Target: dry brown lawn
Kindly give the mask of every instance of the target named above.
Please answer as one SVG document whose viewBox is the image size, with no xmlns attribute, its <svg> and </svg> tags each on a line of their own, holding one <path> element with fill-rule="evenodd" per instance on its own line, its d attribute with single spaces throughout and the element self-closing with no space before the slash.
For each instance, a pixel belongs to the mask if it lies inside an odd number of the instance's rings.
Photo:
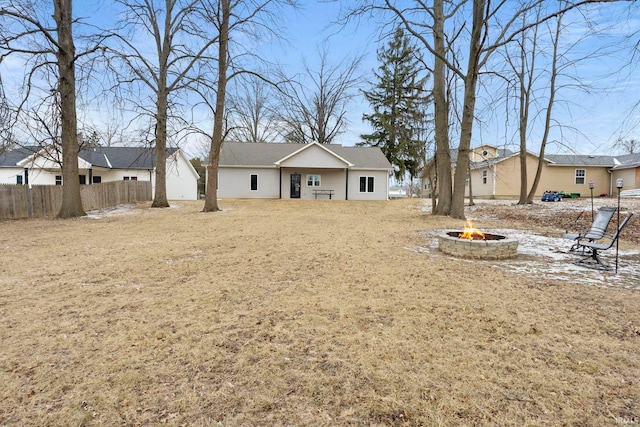
<svg viewBox="0 0 640 427">
<path fill-rule="evenodd" d="M 384 202 L 223 200 L 223 213 L 201 213 L 202 202 L 182 202 L 169 209 L 150 209 L 147 203 L 94 218 L 0 222 L 0 426 L 560 426 L 638 425 L 640 421 L 640 291 L 613 286 L 601 287 L 539 275 L 508 272 L 497 262 L 467 262 L 440 254 L 406 249 L 433 245 L 425 231 L 462 226 L 462 221 L 429 215 L 421 199 Z M 561 230 L 531 217 L 532 210 L 486 205 L 488 214 L 479 227 L 536 229 L 553 234 Z M 626 240 L 625 249 L 640 249 L 640 243 Z M 482 206 L 472 213 L 480 218 Z"/>
</svg>

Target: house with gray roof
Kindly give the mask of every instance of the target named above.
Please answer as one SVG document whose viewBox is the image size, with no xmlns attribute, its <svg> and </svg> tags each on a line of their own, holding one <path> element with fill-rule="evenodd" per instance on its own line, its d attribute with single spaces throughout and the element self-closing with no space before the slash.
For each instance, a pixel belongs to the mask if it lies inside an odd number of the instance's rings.
<svg viewBox="0 0 640 427">
<path fill-rule="evenodd" d="M 312 143 L 308 144 L 249 143 L 225 142 L 221 151 L 218 174 L 218 198 L 326 199 L 347 200 L 387 200 L 389 196 L 389 176 L 392 166 L 378 147 L 346 147 L 341 145 Z"/>
<path fill-rule="evenodd" d="M 595 196 L 617 194 L 616 179 L 623 178 L 623 190 L 631 191 L 640 188 L 640 154 L 632 154 L 616 156 L 600 155 L 546 155 L 542 161 L 542 169 L 540 182 L 537 188 L 536 197 L 541 197 L 544 191 L 561 191 L 585 197 L 590 196 L 589 182 L 593 182 L 594 186 L 593 192 Z M 489 145 L 483 145 L 470 150 L 470 172 L 466 190 L 468 195 L 470 186 L 473 197 L 493 199 L 518 199 L 520 191 L 520 158 L 519 153 Z M 528 190 L 532 186 L 539 158 L 535 153 L 527 152 L 526 157 Z M 423 186 L 428 192 L 431 186 L 429 176 L 425 175 L 423 179 Z"/>
<path fill-rule="evenodd" d="M 155 191 L 155 178 L 156 156 L 155 149 L 142 147 L 91 147 L 80 151 L 78 159 L 80 185 L 89 185 L 120 180 L 151 181 L 152 191 Z M 0 184 L 43 185 L 62 185 L 61 153 L 51 147 L 19 147 L 0 154 Z M 182 151 L 174 148 L 167 149 L 166 172 L 167 198 L 171 200 L 197 200 L 198 196 L 197 184 L 198 174 Z"/>
</svg>

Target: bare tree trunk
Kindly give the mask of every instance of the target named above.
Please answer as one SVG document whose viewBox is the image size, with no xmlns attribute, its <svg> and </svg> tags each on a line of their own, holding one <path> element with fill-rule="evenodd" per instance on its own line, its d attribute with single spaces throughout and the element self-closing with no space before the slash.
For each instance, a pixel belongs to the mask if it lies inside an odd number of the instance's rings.
<svg viewBox="0 0 640 427">
<path fill-rule="evenodd" d="M 71 0 L 54 0 L 54 18 L 56 22 L 59 47 L 57 53 L 59 76 L 59 88 L 61 103 L 61 132 L 63 159 L 62 169 L 63 179 L 63 191 L 61 208 L 57 216 L 61 218 L 66 218 L 82 216 L 86 214 L 83 209 L 80 193 L 78 158 L 79 150 L 77 130 L 75 75 L 75 47 L 72 34 L 72 7 Z"/>
<path fill-rule="evenodd" d="M 558 73 L 558 51 L 560 34 L 562 27 L 562 14 L 556 20 L 555 38 L 553 41 L 553 50 L 550 85 L 550 91 L 545 118 L 545 128 L 541 143 L 536 173 L 532 187 L 527 197 L 527 203 L 532 203 L 540 181 L 546 146 L 548 140 L 550 128 L 552 112 L 552 108 L 555 100 L 556 90 L 556 80 Z"/>
<path fill-rule="evenodd" d="M 482 28 L 485 23 L 484 12 L 486 4 L 486 0 L 473 0 L 473 23 L 471 35 L 467 73 L 464 80 L 465 86 L 460 139 L 454 179 L 454 187 L 450 215 L 452 217 L 461 219 L 465 219 L 464 210 L 465 187 L 466 177 L 470 160 L 469 156 L 475 110 L 476 96 L 476 87 L 478 78 L 480 54 L 483 41 L 482 38 Z"/>
<path fill-rule="evenodd" d="M 434 0 L 434 50 L 440 54 L 434 56 L 435 63 L 433 75 L 434 79 L 433 88 L 436 155 L 435 153 L 438 198 L 436 207 L 433 213 L 437 215 L 446 215 L 450 213 L 452 193 L 452 181 L 451 160 L 449 144 L 449 107 L 446 95 L 445 63 L 442 59 L 446 54 L 444 38 L 444 17 L 443 0 Z M 436 187 L 432 184 L 432 193 L 435 193 Z"/>
<path fill-rule="evenodd" d="M 519 99 L 519 149 L 520 171 L 520 192 L 518 204 L 527 204 L 527 189 L 528 185 L 527 168 L 527 145 L 526 143 L 529 105 L 530 89 L 530 84 L 527 89 L 524 84 L 525 74 L 525 60 L 524 43 L 521 53 L 521 69 L 519 75 L 519 90 L 520 94 Z M 524 31 L 523 33 L 523 42 L 524 42 Z"/>
<path fill-rule="evenodd" d="M 468 170 L 468 171 L 469 189 L 469 206 L 474 206 L 475 204 L 474 200 L 473 199 L 473 191 L 472 186 L 471 171 L 470 164 Z"/>
<path fill-rule="evenodd" d="M 217 179 L 220 154 L 223 142 L 224 111 L 227 81 L 229 24 L 231 7 L 230 0 L 220 0 L 221 14 L 221 21 L 218 45 L 218 77 L 214 118 L 214 126 L 211 141 L 208 167 L 207 188 L 203 212 L 215 212 L 220 210 L 218 206 L 217 197 Z"/>
<path fill-rule="evenodd" d="M 528 182 L 527 161 L 527 140 L 529 117 L 529 109 L 533 89 L 535 65 L 535 60 L 538 53 L 538 25 L 533 30 L 533 36 L 532 45 L 529 51 L 531 58 L 531 62 L 527 67 L 526 36 L 526 32 L 522 31 L 520 55 L 520 70 L 517 74 L 519 86 L 519 132 L 520 146 L 519 150 L 521 178 L 520 183 L 520 194 L 518 204 L 525 204 L 532 203 L 532 200 L 527 197 Z M 538 12 L 536 19 L 540 17 Z M 523 16 L 523 25 L 524 23 L 524 14 Z"/>
<path fill-rule="evenodd" d="M 155 176 L 155 189 L 152 207 L 161 208 L 169 207 L 166 189 L 166 156 L 168 109 L 168 94 L 167 81 L 169 69 L 169 57 L 173 47 L 172 36 L 173 3 L 166 2 L 167 11 L 165 15 L 163 39 L 160 44 L 160 33 L 155 34 L 159 60 L 156 107 L 155 144 L 156 155 Z"/>
<path fill-rule="evenodd" d="M 155 133 L 155 146 L 156 154 L 155 177 L 155 192 L 152 207 L 161 208 L 169 207 L 166 188 L 166 158 L 167 130 L 167 103 L 168 96 L 166 88 L 166 67 L 164 71 L 160 73 L 160 82 L 158 86 L 157 97 L 157 107 Z M 162 81 L 164 76 L 164 82 Z"/>
</svg>

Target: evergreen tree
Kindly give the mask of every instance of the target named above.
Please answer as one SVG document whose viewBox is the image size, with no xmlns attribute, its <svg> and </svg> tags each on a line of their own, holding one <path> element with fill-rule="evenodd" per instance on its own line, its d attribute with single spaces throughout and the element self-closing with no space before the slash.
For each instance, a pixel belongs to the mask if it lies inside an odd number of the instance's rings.
<svg viewBox="0 0 640 427">
<path fill-rule="evenodd" d="M 425 124 L 428 124 L 426 111 L 429 98 L 424 88 L 428 76 L 422 76 L 421 54 L 401 29 L 397 29 L 386 49 L 379 49 L 377 56 L 381 65 L 375 75 L 378 80 L 370 91 L 363 91 L 365 97 L 373 109 L 373 113 L 363 115 L 363 121 L 369 122 L 375 131 L 371 134 L 361 135 L 362 141 L 357 145 L 375 146 L 379 147 L 393 166 L 395 178 L 402 181 L 408 172 L 411 180 L 416 177 L 421 167 L 424 156 L 425 141 L 421 140 L 420 135 L 424 135 Z"/>
</svg>

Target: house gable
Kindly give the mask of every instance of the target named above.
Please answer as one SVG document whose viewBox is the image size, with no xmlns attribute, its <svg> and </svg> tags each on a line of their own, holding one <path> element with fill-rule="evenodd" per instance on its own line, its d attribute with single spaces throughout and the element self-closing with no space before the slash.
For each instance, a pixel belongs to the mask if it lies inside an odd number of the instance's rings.
<svg viewBox="0 0 640 427">
<path fill-rule="evenodd" d="M 471 150 L 470 157 L 470 162 L 478 162 L 491 159 L 498 157 L 498 149 L 493 146 L 484 144 Z"/>
<path fill-rule="evenodd" d="M 61 157 L 62 153 L 51 149 L 48 146 L 37 151 L 17 162 L 17 165 L 26 168 L 49 170 L 61 169 L 60 165 L 62 161 Z M 87 168 L 91 168 L 90 164 L 79 157 L 78 160 L 78 166 L 80 169 Z"/>
<path fill-rule="evenodd" d="M 354 165 L 325 146 L 315 143 L 307 144 L 296 151 L 275 162 L 276 165 L 281 167 L 318 168 L 348 168 Z"/>
</svg>

